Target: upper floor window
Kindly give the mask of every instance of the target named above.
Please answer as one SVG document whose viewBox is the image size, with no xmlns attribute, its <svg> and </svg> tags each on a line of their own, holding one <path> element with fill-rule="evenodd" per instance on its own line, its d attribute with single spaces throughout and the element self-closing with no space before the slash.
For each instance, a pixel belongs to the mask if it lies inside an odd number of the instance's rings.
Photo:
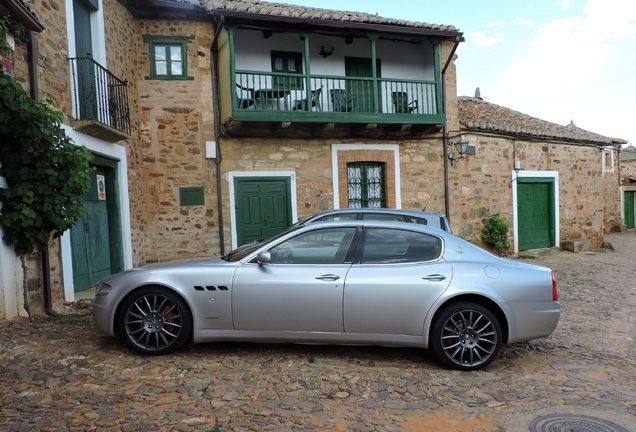
<svg viewBox="0 0 636 432">
<path fill-rule="evenodd" d="M 356 162 L 347 164 L 348 208 L 381 208 L 386 206 L 385 179 L 385 164 L 374 162 Z"/>
<path fill-rule="evenodd" d="M 299 77 L 285 76 L 280 76 L 276 75 L 272 77 L 272 83 L 274 87 L 292 90 L 301 90 L 304 88 L 302 74 L 302 54 L 297 52 L 272 51 L 271 55 L 272 71 L 280 73 L 299 75 Z"/>
<path fill-rule="evenodd" d="M 188 43 L 194 38 L 190 37 L 178 37 L 156 36 L 144 35 L 143 40 L 149 45 L 149 54 L 150 72 L 146 79 L 155 80 L 191 80 L 194 78 L 188 76 L 187 61 L 187 49 Z"/>
<path fill-rule="evenodd" d="M 604 149 L 603 154 L 602 160 L 603 166 L 603 172 L 612 172 L 614 169 L 614 163 L 613 158 L 614 152 L 610 149 Z"/>
</svg>

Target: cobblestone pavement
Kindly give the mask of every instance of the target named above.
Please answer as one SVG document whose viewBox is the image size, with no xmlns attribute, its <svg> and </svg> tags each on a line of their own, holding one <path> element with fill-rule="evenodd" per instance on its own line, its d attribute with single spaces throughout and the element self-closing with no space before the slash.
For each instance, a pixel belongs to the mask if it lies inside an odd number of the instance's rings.
<svg viewBox="0 0 636 432">
<path fill-rule="evenodd" d="M 555 414 L 592 416 L 615 423 L 627 430 L 636 431 L 636 336 L 633 313 L 636 309 L 636 231 L 606 237 L 616 250 L 591 251 L 575 254 L 552 249 L 523 254 L 519 259 L 551 266 L 557 275 L 563 311 L 560 324 L 551 338 L 506 346 L 494 364 L 482 371 L 465 373 L 447 370 L 435 361 L 432 355 L 420 350 L 391 348 L 231 344 L 211 344 L 188 347 L 173 356 L 147 357 L 130 352 L 125 346 L 94 331 L 89 308 L 72 315 L 46 319 L 0 322 L 0 429 L 10 431 L 457 431 L 529 431 L 528 425 L 539 416 Z"/>
</svg>

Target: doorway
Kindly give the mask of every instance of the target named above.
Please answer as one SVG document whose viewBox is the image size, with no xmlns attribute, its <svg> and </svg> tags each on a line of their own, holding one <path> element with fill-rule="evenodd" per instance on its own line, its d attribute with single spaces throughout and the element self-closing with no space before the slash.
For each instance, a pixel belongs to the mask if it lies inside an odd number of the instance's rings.
<svg viewBox="0 0 636 432">
<path fill-rule="evenodd" d="M 84 197 L 85 213 L 71 229 L 71 248 L 73 268 L 73 284 L 75 293 L 92 287 L 98 282 L 108 276 L 123 270 L 123 247 L 118 195 L 116 162 L 104 158 L 94 157 L 94 164 L 96 169 L 91 178 L 91 187 Z"/>
<path fill-rule="evenodd" d="M 289 177 L 234 177 L 236 242 L 237 246 L 247 243 L 268 238 L 279 233 L 291 225 L 293 220 L 291 193 L 291 181 Z"/>
<path fill-rule="evenodd" d="M 376 112 L 374 97 L 374 92 L 377 93 L 377 100 L 381 101 L 381 95 L 380 82 L 378 84 L 375 92 L 373 90 L 373 80 L 367 79 L 355 80 L 347 79 L 347 95 L 351 95 L 357 102 L 358 112 Z M 370 58 L 345 57 L 345 75 L 349 77 L 373 78 L 372 62 Z M 381 77 L 380 60 L 376 59 L 376 77 Z"/>
</svg>

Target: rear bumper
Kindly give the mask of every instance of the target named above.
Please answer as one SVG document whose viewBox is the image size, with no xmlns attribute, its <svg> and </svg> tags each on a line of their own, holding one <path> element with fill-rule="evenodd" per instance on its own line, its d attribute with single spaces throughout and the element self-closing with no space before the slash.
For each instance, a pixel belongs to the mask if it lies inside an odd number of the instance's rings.
<svg viewBox="0 0 636 432">
<path fill-rule="evenodd" d="M 561 305 L 557 302 L 511 302 L 504 305 L 509 322 L 509 334 L 507 343 L 511 343 L 549 336 L 555 329 L 558 323 L 560 317 Z"/>
</svg>

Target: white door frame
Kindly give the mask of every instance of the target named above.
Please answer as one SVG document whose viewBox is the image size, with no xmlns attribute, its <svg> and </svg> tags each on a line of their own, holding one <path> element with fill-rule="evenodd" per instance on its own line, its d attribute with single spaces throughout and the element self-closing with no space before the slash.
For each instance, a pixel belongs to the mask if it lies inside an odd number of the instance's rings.
<svg viewBox="0 0 636 432">
<path fill-rule="evenodd" d="M 521 170 L 519 171 L 512 171 L 512 190 L 513 220 L 513 253 L 519 253 L 518 238 L 518 218 L 517 195 L 518 178 L 527 178 L 531 177 L 536 178 L 553 178 L 554 180 L 554 219 L 553 221 L 555 229 L 555 243 L 558 247 L 560 243 L 560 233 L 559 190 L 559 171 L 529 171 Z"/>
<path fill-rule="evenodd" d="M 233 171 L 228 174 L 229 183 L 231 232 L 232 250 L 238 246 L 237 242 L 236 203 L 236 199 L 234 185 L 234 179 L 238 178 L 255 177 L 285 177 L 289 178 L 290 182 L 291 208 L 292 214 L 292 223 L 297 222 L 297 201 L 296 178 L 296 173 L 293 171 Z"/>
</svg>

